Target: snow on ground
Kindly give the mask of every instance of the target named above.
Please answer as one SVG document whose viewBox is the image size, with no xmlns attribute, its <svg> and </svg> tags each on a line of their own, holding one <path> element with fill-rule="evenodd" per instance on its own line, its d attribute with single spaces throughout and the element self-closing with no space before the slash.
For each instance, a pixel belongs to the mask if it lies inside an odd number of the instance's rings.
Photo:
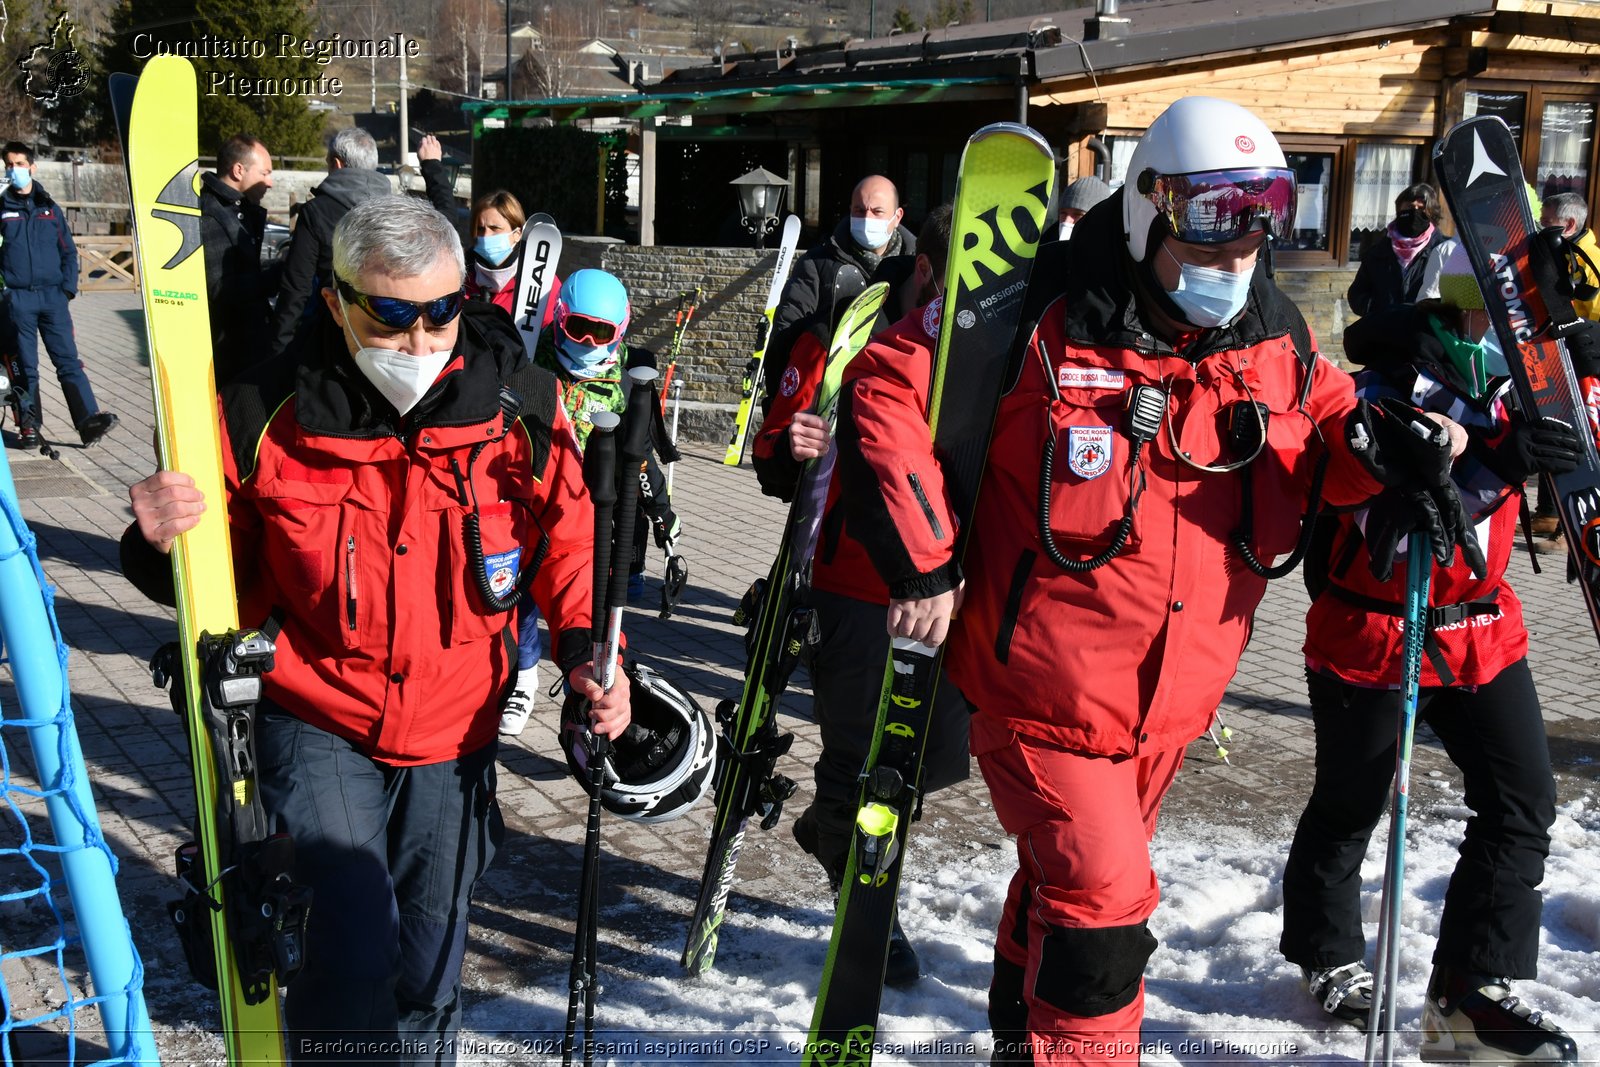
<svg viewBox="0 0 1600 1067">
<path fill-rule="evenodd" d="M 1365 1040 L 1352 1028 L 1327 1025 L 1292 967 L 1276 953 L 1282 917 L 1279 884 L 1295 812 L 1285 812 L 1270 826 L 1241 827 L 1175 820 L 1160 827 L 1152 852 L 1165 897 L 1151 924 L 1162 944 L 1149 963 L 1142 1061 L 1147 1067 L 1211 1064 L 1360 1064 Z M 601 963 L 612 962 L 599 1003 L 600 1064 L 795 1063 L 806 1032 L 829 933 L 828 900 L 760 902 L 737 898 L 730 908 L 714 972 L 694 981 L 681 976 L 677 962 L 683 935 L 682 923 L 649 923 L 654 932 L 636 942 L 623 970 L 603 942 Z M 903 921 L 920 953 L 925 976 L 912 990 L 885 992 L 876 1063 L 887 1065 L 980 1063 L 988 1060 L 986 998 L 994 931 L 1015 851 L 974 845 L 961 863 L 944 856 L 933 870 L 911 853 L 903 899 Z M 1561 805 L 1547 868 L 1539 979 L 1516 983 L 1516 993 L 1563 1025 L 1578 1040 L 1584 1064 L 1600 1061 L 1600 801 L 1594 791 Z M 1401 1063 L 1417 1062 L 1418 1024 L 1439 912 L 1467 812 L 1457 800 L 1424 777 L 1416 788 L 1409 839 L 1399 995 Z M 564 983 L 544 981 L 469 1009 L 460 1049 L 462 1064 L 528 1063 L 543 1049 L 516 1034 L 535 1019 L 559 1036 L 567 1012 Z M 1375 943 L 1385 830 L 1380 826 L 1363 870 L 1368 943 Z M 609 939 L 614 922 L 631 925 L 622 915 L 602 918 Z"/>
</svg>

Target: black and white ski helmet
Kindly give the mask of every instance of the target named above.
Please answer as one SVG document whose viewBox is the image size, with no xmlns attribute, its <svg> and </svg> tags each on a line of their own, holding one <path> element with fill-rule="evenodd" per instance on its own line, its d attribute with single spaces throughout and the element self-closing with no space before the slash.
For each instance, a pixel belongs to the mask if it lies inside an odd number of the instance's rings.
<svg viewBox="0 0 1600 1067">
<path fill-rule="evenodd" d="M 600 800 L 606 809 L 633 822 L 652 823 L 668 821 L 687 813 L 709 790 L 715 768 L 717 737 L 709 716 L 690 697 L 647 666 L 629 663 L 624 668 L 630 681 L 631 723 L 621 736 L 613 740 L 606 762 Z M 588 789 L 588 749 L 586 745 L 587 701 L 569 693 L 562 710 L 560 743 L 573 776 Z"/>
</svg>

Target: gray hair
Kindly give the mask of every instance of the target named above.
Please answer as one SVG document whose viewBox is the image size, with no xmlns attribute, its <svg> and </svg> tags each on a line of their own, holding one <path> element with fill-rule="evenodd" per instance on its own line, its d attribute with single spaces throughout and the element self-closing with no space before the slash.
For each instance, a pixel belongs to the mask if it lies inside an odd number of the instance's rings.
<svg viewBox="0 0 1600 1067">
<path fill-rule="evenodd" d="M 1586 225 L 1588 209 L 1583 197 L 1575 192 L 1561 192 L 1545 198 L 1542 205 L 1545 213 L 1564 221 L 1573 220 L 1581 231 Z"/>
<path fill-rule="evenodd" d="M 337 131 L 328 139 L 328 158 L 330 165 L 335 159 L 348 168 L 360 170 L 376 170 L 378 163 L 377 145 L 372 135 L 360 127 L 352 127 Z"/>
<path fill-rule="evenodd" d="M 465 277 L 465 260 L 459 236 L 453 224 L 430 205 L 413 197 L 390 195 L 366 199 L 344 215 L 333 233 L 333 264 L 335 277 L 354 284 L 360 274 L 373 271 L 394 277 L 408 278 L 423 275 L 448 255 L 455 267 L 458 278 Z"/>
</svg>

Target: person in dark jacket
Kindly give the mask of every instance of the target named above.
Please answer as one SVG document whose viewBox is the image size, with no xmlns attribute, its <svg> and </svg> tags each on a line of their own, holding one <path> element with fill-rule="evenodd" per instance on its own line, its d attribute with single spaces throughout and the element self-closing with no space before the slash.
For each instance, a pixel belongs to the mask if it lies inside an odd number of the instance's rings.
<svg viewBox="0 0 1600 1067">
<path fill-rule="evenodd" d="M 15 355 L 18 380 L 14 382 L 19 416 L 18 445 L 25 449 L 39 448 L 42 420 L 39 397 L 38 340 L 42 337 L 82 444 L 94 444 L 119 422 L 116 415 L 99 409 L 76 346 L 68 303 L 77 296 L 79 260 L 64 212 L 35 178 L 33 151 L 23 143 L 9 142 L 2 149 L 7 181 L 0 199 L 0 275 L 4 282 L 9 335 L 0 340 Z"/>
<path fill-rule="evenodd" d="M 255 731 L 260 793 L 269 817 L 294 839 L 295 878 L 313 890 L 304 969 L 288 986 L 284 1007 L 295 1061 L 453 1064 L 471 894 L 505 832 L 495 796 L 496 723 L 514 671 L 507 633 L 514 616 L 484 592 L 486 565 L 527 591 L 549 618 L 557 661 L 573 690 L 591 699 L 593 728 L 621 745 L 632 714 L 625 675 L 606 693 L 594 679 L 590 639 L 594 515 L 581 475 L 581 457 L 551 374 L 526 366 L 521 341 L 504 313 L 461 295 L 465 261 L 454 225 L 413 199 L 386 195 L 349 211 L 334 232 L 334 285 L 321 294 L 328 311 L 286 357 L 258 363 L 221 391 L 225 500 L 208 502 L 225 510 L 236 554 L 240 618 L 280 621 L 274 669 L 266 675 Z M 123 571 L 146 596 L 173 603 L 168 553 L 175 539 L 198 522 L 208 503 L 184 471 L 161 471 L 129 488 L 135 519 L 121 540 Z"/>
<path fill-rule="evenodd" d="M 354 206 L 374 196 L 387 196 L 393 191 L 388 177 L 377 172 L 377 146 L 371 134 L 357 126 L 339 131 L 330 138 L 327 159 L 330 175 L 313 190 L 314 195 L 300 210 L 284 265 L 271 327 L 271 355 L 285 351 L 302 325 L 302 319 L 316 314 L 319 303 L 311 297 L 329 284 L 332 274 L 332 234 L 338 222 Z M 419 143 L 418 155 L 430 202 L 453 222 L 454 200 L 445 176 L 438 139 L 429 135 Z"/>
<path fill-rule="evenodd" d="M 260 261 L 262 241 L 267 215 L 260 202 L 272 185 L 272 159 L 264 143 L 249 133 L 239 133 L 225 141 L 217 154 L 216 171 L 201 174 L 200 210 L 214 361 L 218 383 L 229 380 L 237 371 L 265 354 L 271 277 L 263 274 Z"/>
<path fill-rule="evenodd" d="M 1440 214 L 1438 195 L 1430 184 L 1418 183 L 1404 190 L 1396 199 L 1396 217 L 1389 225 L 1383 238 L 1370 245 L 1362 254 L 1360 266 L 1347 294 L 1347 301 L 1355 314 L 1361 316 L 1383 311 L 1391 306 L 1416 303 L 1423 286 L 1425 269 L 1435 248 L 1447 239 L 1436 227 Z"/>
<path fill-rule="evenodd" d="M 873 737 L 883 670 L 890 648 L 886 621 L 889 590 L 848 528 L 839 479 L 831 480 L 805 599 L 816 621 L 816 637 L 802 651 L 813 684 L 813 716 L 819 727 L 822 747 L 814 767 L 814 800 L 790 826 L 798 845 L 819 863 L 836 892 L 844 875 L 860 792 L 859 774 Z M 764 493 L 792 501 L 805 463 L 827 455 L 832 446 L 830 424 L 812 410 L 825 371 L 830 338 L 810 329 L 799 339 L 753 447 L 753 463 Z M 919 231 L 916 254 L 893 257 L 882 265 L 878 280 L 896 279 L 875 323 L 876 332 L 907 316 L 920 319 L 942 285 L 953 213 L 948 203 L 932 210 Z M 970 710 L 958 689 L 941 679 L 935 698 L 921 783 L 924 796 L 965 780 L 969 773 L 967 730 Z M 883 981 L 894 988 L 908 985 L 920 977 L 920 961 L 895 912 Z M 840 305 L 835 318 L 842 317 L 848 305 Z"/>
<path fill-rule="evenodd" d="M 789 353 L 801 335 L 808 330 L 828 331 L 838 309 L 842 309 L 868 285 L 879 280 L 878 269 L 887 258 L 916 254 L 916 237 L 901 224 L 904 215 L 894 183 L 880 175 L 870 175 L 857 184 L 852 194 L 849 216 L 839 222 L 828 239 L 802 256 L 795 264 L 775 312 L 772 337 L 768 350 L 762 413 L 771 408 L 776 387 L 788 365 Z"/>
</svg>

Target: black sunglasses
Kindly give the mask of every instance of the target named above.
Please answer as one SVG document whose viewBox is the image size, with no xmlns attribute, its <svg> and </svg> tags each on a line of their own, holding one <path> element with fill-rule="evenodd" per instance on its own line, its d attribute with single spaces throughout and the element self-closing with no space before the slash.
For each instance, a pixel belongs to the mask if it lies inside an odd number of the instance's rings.
<svg viewBox="0 0 1600 1067">
<path fill-rule="evenodd" d="M 338 290 L 348 302 L 354 304 L 383 326 L 393 330 L 409 330 L 419 317 L 425 315 L 433 327 L 442 327 L 454 320 L 460 313 L 464 304 L 464 289 L 423 302 L 417 302 L 391 297 L 369 295 L 360 292 L 344 279 L 337 279 Z"/>
</svg>

